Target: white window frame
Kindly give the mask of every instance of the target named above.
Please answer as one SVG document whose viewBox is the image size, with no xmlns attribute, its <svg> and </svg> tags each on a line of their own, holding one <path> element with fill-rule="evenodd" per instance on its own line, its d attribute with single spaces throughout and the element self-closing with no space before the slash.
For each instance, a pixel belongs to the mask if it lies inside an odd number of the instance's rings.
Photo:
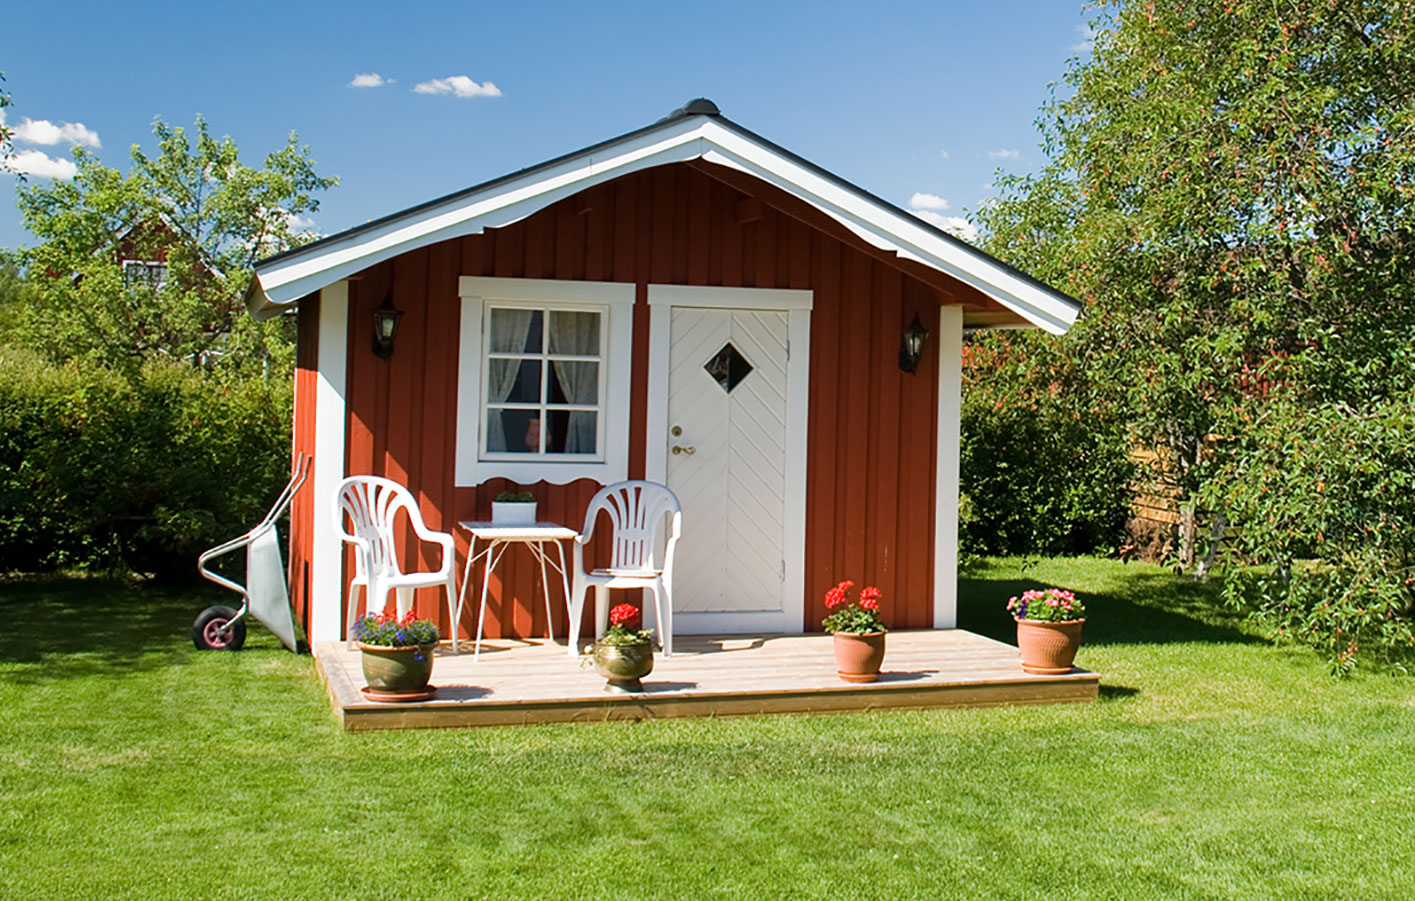
<svg viewBox="0 0 1415 901">
<path fill-rule="evenodd" d="M 454 480 L 457 487 L 473 487 L 493 478 L 504 478 L 524 485 L 541 481 L 563 485 L 586 477 L 604 484 L 627 479 L 628 465 L 631 368 L 635 287 L 634 283 L 573 281 L 462 276 L 459 280 L 461 311 L 457 399 L 456 449 Z M 596 455 L 487 454 L 484 449 L 485 386 L 488 364 L 484 350 L 489 308 L 497 306 L 596 311 L 601 313 L 600 404 Z"/>
<path fill-rule="evenodd" d="M 607 385 L 609 306 L 600 304 L 514 301 L 483 299 L 483 329 L 480 351 L 482 359 L 481 393 L 479 407 L 482 415 L 487 415 L 490 405 L 485 393 L 490 379 L 491 353 L 502 359 L 535 360 L 542 363 L 540 378 L 542 399 L 534 403 L 509 403 L 496 406 L 501 409 L 538 410 L 547 419 L 553 410 L 593 410 L 596 414 L 596 451 L 592 454 L 577 454 L 537 452 L 494 452 L 485 447 L 486 433 L 483 429 L 478 444 L 478 462 L 604 462 Z M 542 312 L 542 349 L 539 353 L 516 352 L 494 352 L 490 350 L 490 314 L 496 309 L 521 309 Z M 554 354 L 549 349 L 548 315 L 555 312 L 588 312 L 600 315 L 598 354 L 594 357 Z M 554 377 L 549 363 L 561 358 L 596 363 L 599 368 L 595 405 L 551 405 L 548 400 L 550 379 Z"/>
<path fill-rule="evenodd" d="M 121 260 L 121 269 L 125 288 L 131 287 L 136 283 L 151 287 L 155 290 L 160 290 L 167 277 L 168 271 L 168 264 L 163 261 L 154 261 L 126 258 Z M 140 279 L 132 279 L 129 275 L 129 268 L 142 270 L 143 274 Z M 152 273 L 160 270 L 159 277 L 154 281 L 151 277 Z"/>
</svg>

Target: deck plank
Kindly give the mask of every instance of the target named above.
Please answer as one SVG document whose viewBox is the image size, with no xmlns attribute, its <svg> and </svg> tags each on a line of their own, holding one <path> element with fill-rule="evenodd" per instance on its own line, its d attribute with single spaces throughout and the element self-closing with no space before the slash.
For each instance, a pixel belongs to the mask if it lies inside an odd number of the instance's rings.
<svg viewBox="0 0 1415 901">
<path fill-rule="evenodd" d="M 631 695 L 607 691 L 592 665 L 568 659 L 563 645 L 539 641 L 484 641 L 480 662 L 474 662 L 469 641 L 457 656 L 446 643 L 438 648 L 432 682 L 440 688 L 434 700 L 417 703 L 377 703 L 363 698 L 359 652 L 347 652 L 341 642 L 317 645 L 317 671 L 346 730 L 454 727 L 604 720 L 772 714 L 838 713 L 850 711 L 1084 702 L 1097 698 L 1100 675 L 1082 670 L 1061 676 L 1035 676 L 1022 672 L 1015 647 L 961 630 L 892 631 L 880 680 L 863 686 L 846 683 L 835 676 L 830 635 L 783 635 L 680 636 L 672 658 L 657 657 L 654 672 L 644 680 L 645 692 Z"/>
</svg>

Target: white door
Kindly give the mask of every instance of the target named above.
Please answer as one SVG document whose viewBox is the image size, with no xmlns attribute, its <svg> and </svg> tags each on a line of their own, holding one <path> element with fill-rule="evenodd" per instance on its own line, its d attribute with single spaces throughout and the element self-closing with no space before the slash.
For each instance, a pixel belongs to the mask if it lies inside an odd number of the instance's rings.
<svg viewBox="0 0 1415 901">
<path fill-rule="evenodd" d="M 683 505 L 683 533 L 677 546 L 673 580 L 675 632 L 686 633 L 797 631 L 799 624 L 787 624 L 788 546 L 788 367 L 789 313 L 785 311 L 672 306 L 669 330 L 666 481 Z"/>
</svg>

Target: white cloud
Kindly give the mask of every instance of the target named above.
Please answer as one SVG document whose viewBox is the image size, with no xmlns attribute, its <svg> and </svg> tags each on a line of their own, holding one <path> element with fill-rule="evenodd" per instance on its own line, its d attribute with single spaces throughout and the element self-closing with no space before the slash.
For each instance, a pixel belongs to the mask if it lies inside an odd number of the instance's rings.
<svg viewBox="0 0 1415 901">
<path fill-rule="evenodd" d="M 13 127 L 13 140 L 23 143 L 49 146 L 65 143 L 96 148 L 101 147 L 99 136 L 81 123 L 53 123 L 48 120 L 34 120 L 26 117 Z"/>
<path fill-rule="evenodd" d="M 947 150 L 940 150 L 940 159 L 949 159 L 949 154 Z"/>
<path fill-rule="evenodd" d="M 358 88 L 367 88 L 378 87 L 387 84 L 393 83 L 393 79 L 384 79 L 379 73 L 361 73 L 355 75 L 353 79 L 348 83 L 348 86 Z"/>
<path fill-rule="evenodd" d="M 285 221 L 288 228 L 293 232 L 309 232 L 314 230 L 315 224 L 314 220 L 310 217 L 303 217 L 297 214 L 285 212 Z"/>
<path fill-rule="evenodd" d="M 7 161 L 10 169 L 16 173 L 38 177 L 70 180 L 77 174 L 77 167 L 72 161 L 62 158 L 52 158 L 40 150 L 24 150 L 16 153 Z"/>
<path fill-rule="evenodd" d="M 987 157 L 994 159 L 1017 159 L 1020 153 L 1015 149 L 998 149 L 987 151 Z"/>
<path fill-rule="evenodd" d="M 948 200 L 933 194 L 915 192 L 909 202 L 909 206 L 915 210 L 924 209 L 922 210 L 943 211 L 949 209 Z"/>
<path fill-rule="evenodd" d="M 490 97 L 501 97 L 501 92 L 490 80 L 480 84 L 465 75 L 457 75 L 442 79 L 435 79 L 417 84 L 413 89 L 414 93 L 427 94 L 450 94 L 464 98 L 483 96 Z"/>
<path fill-rule="evenodd" d="M 1091 52 L 1094 48 L 1094 39 L 1097 33 L 1095 29 L 1088 25 L 1076 25 L 1075 30 L 1083 37 L 1080 42 L 1070 45 L 1069 50 L 1077 52 Z"/>
<path fill-rule="evenodd" d="M 910 211 L 913 215 L 927 222 L 966 241 L 975 241 L 978 234 L 977 228 L 964 218 L 955 216 L 945 216 L 935 211 L 914 209 Z"/>
</svg>

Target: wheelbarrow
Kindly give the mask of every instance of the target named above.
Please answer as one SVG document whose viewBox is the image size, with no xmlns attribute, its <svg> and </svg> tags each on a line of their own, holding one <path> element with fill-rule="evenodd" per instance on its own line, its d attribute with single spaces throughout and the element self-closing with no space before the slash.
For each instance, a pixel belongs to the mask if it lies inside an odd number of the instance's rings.
<svg viewBox="0 0 1415 901">
<path fill-rule="evenodd" d="M 298 651 L 297 628 L 289 600 L 285 568 L 281 558 L 276 522 L 289 506 L 308 474 L 309 458 L 301 454 L 296 462 L 295 473 L 263 520 L 244 535 L 205 551 L 198 558 L 197 568 L 203 577 L 241 594 L 242 602 L 239 610 L 223 605 L 209 606 L 194 621 L 191 632 L 195 646 L 201 650 L 238 650 L 243 646 L 247 632 L 245 617 L 249 614 L 269 629 L 292 651 Z M 246 550 L 246 586 L 207 569 L 208 561 L 241 548 Z"/>
</svg>

